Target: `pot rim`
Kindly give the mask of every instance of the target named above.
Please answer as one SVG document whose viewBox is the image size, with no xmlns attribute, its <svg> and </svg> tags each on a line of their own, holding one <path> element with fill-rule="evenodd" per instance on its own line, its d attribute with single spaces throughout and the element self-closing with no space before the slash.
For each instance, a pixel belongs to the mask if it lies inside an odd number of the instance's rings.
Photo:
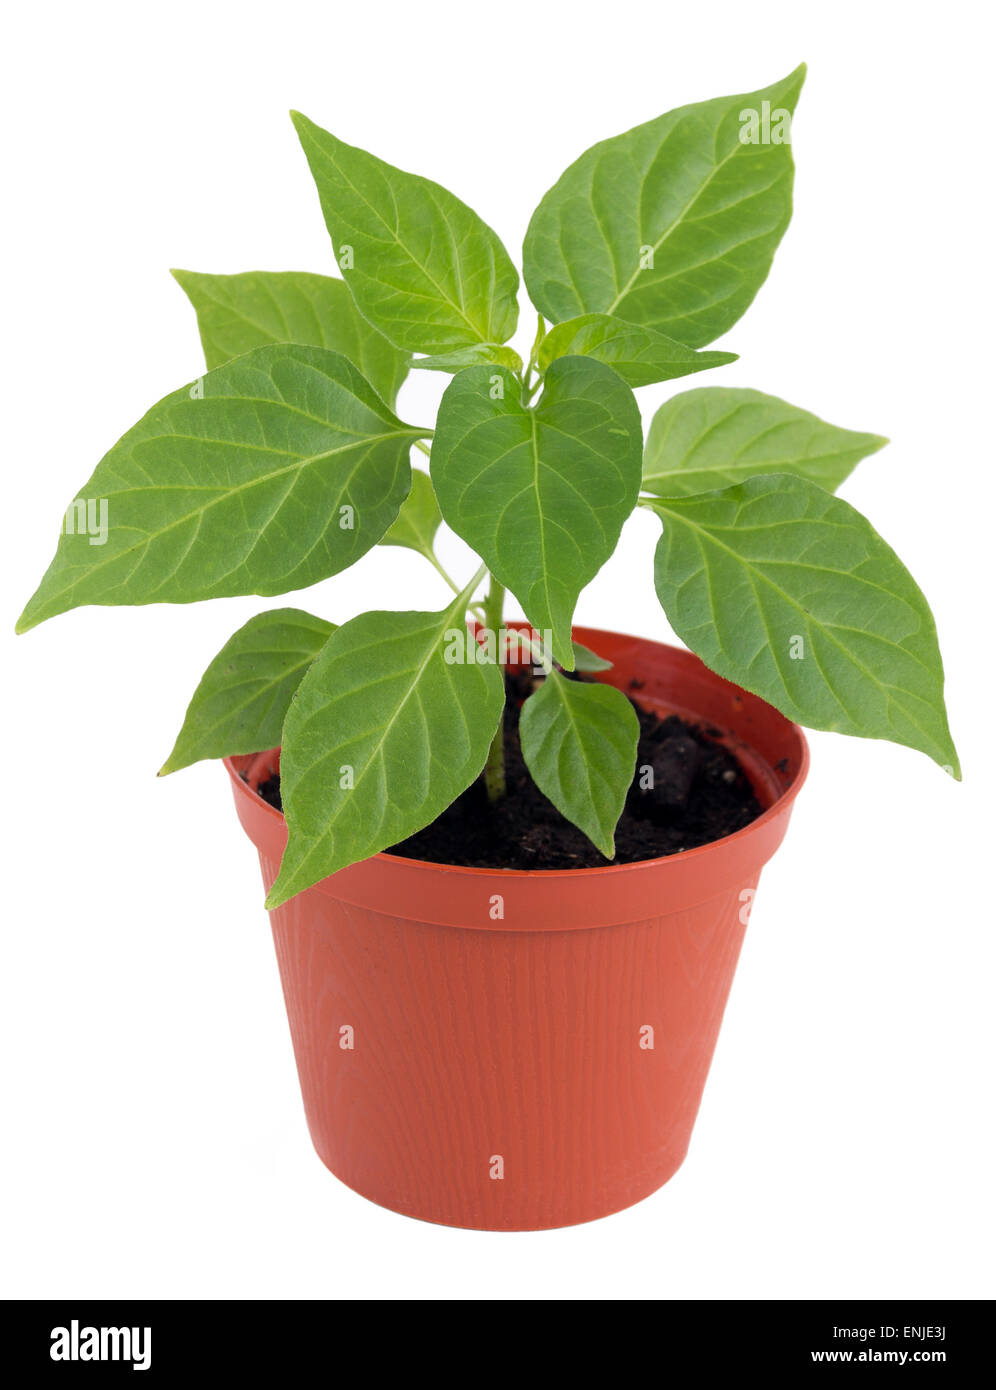
<svg viewBox="0 0 996 1390">
<path fill-rule="evenodd" d="M 798 766 L 790 781 L 757 818 L 733 833 L 692 848 L 674 853 L 630 862 L 576 869 L 553 869 L 529 870 L 447 864 L 436 861 L 416 859 L 381 851 L 358 863 L 376 862 L 469 877 L 492 877 L 498 873 L 510 881 L 602 879 L 606 876 L 653 871 L 665 865 L 685 864 L 755 835 L 772 821 L 783 815 L 805 783 L 810 767 L 810 753 L 808 741 L 802 728 L 774 707 L 768 705 L 798 740 L 800 752 Z M 619 632 L 613 629 L 578 627 L 574 632 L 579 638 L 604 636 L 664 647 L 694 659 L 715 679 L 744 692 L 765 704 L 769 702 L 711 670 L 688 648 L 654 638 Z M 234 765 L 235 758 L 259 757 L 276 750 L 261 750 L 253 754 L 232 755 L 222 759 L 237 794 L 245 794 L 275 822 L 286 824 L 284 815 L 259 795 Z M 524 621 L 513 620 L 505 626 L 527 626 Z"/>
</svg>

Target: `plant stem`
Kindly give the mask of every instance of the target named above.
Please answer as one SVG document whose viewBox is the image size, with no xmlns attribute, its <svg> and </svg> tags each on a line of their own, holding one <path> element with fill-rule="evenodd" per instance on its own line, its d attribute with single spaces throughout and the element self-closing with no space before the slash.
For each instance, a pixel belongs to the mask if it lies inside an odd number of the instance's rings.
<svg viewBox="0 0 996 1390">
<path fill-rule="evenodd" d="M 538 325 L 537 334 L 530 353 L 525 375 L 527 380 L 531 375 L 533 370 L 538 364 L 538 352 L 543 339 L 546 333 L 546 328 L 545 321 L 541 313 L 538 317 Z"/>
<path fill-rule="evenodd" d="M 427 550 L 422 552 L 445 582 L 455 594 L 459 595 L 462 591 L 460 587 L 447 572 L 431 550 Z"/>
<path fill-rule="evenodd" d="M 484 771 L 485 784 L 489 802 L 494 804 L 504 796 L 506 788 L 504 756 L 504 709 L 489 750 Z M 505 587 L 491 574 L 489 588 L 484 602 L 483 627 L 494 634 L 495 650 L 500 652 L 500 641 L 505 593 Z"/>
<path fill-rule="evenodd" d="M 524 408 L 528 408 L 532 398 L 542 379 L 542 374 L 538 373 L 538 352 L 546 331 L 546 326 L 542 315 L 539 315 L 537 334 L 532 347 L 529 358 L 519 377 L 521 385 L 521 402 Z M 537 377 L 533 378 L 534 369 L 537 370 Z"/>
</svg>

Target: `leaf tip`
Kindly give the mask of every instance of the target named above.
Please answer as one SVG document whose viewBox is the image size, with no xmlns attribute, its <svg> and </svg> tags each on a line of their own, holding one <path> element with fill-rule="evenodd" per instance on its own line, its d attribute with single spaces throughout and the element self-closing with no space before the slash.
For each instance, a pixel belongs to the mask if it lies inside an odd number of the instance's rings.
<svg viewBox="0 0 996 1390">
<path fill-rule="evenodd" d="M 963 774 L 957 754 L 952 744 L 950 752 L 953 762 L 941 763 L 938 758 L 938 764 L 951 778 L 957 782 L 963 782 Z"/>
<path fill-rule="evenodd" d="M 27 605 L 16 622 L 15 627 L 15 635 L 22 635 L 36 626 L 42 619 L 33 615 L 32 610 L 33 599 Z"/>
<path fill-rule="evenodd" d="M 782 93 L 782 99 L 793 109 L 806 79 L 808 68 L 806 63 L 802 62 L 780 82 L 772 85 Z"/>
</svg>

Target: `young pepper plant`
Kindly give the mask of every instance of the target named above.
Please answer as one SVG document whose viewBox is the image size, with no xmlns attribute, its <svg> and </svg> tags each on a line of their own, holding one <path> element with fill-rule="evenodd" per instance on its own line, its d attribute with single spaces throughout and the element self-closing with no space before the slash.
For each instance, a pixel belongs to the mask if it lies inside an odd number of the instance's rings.
<svg viewBox="0 0 996 1390">
<path fill-rule="evenodd" d="M 766 89 L 681 107 L 585 152 L 543 197 L 526 231 L 522 270 L 540 325 L 527 363 L 508 344 L 517 327 L 519 274 L 494 231 L 449 191 L 346 144 L 300 115 L 292 116 L 317 189 L 342 279 L 299 273 L 175 274 L 196 310 L 208 372 L 159 401 L 105 456 L 69 511 L 55 557 L 18 624 L 21 631 L 78 605 L 186 602 L 233 595 L 290 593 L 344 571 L 374 546 L 405 546 L 425 555 L 449 590 L 438 612 L 368 612 L 339 626 L 291 607 L 260 614 L 236 632 L 203 674 L 163 773 L 206 759 L 282 746 L 281 789 L 290 837 L 269 906 L 423 828 L 482 774 L 492 799 L 503 795 L 503 681 L 496 642 L 465 639 L 469 620 L 494 638 L 510 591 L 544 643 L 525 639 L 548 676 L 525 702 L 519 726 L 523 756 L 541 791 L 611 859 L 614 829 L 633 775 L 639 726 L 627 698 L 609 684 L 571 680 L 563 673 L 606 665 L 571 641 L 578 595 L 614 551 L 624 522 L 639 505 L 660 519 L 654 586 L 673 629 L 710 667 L 810 727 L 891 740 L 921 750 L 959 776 L 943 703 L 941 663 L 930 609 L 911 576 L 869 523 L 834 492 L 858 462 L 887 441 L 830 425 L 804 410 L 754 390 L 707 388 L 676 394 L 655 413 L 645 445 L 634 390 L 734 361 L 733 353 L 703 350 L 737 321 L 759 291 L 790 218 L 793 174 L 789 126 L 805 74 L 803 67 Z M 394 412 L 398 389 L 411 368 L 451 373 L 434 428 L 405 422 Z M 451 579 L 432 548 L 443 519 L 479 555 L 482 567 L 470 578 Z M 100 545 L 77 522 L 97 499 L 110 522 Z M 430 475 L 410 467 L 413 445 L 429 455 Z"/>
</svg>

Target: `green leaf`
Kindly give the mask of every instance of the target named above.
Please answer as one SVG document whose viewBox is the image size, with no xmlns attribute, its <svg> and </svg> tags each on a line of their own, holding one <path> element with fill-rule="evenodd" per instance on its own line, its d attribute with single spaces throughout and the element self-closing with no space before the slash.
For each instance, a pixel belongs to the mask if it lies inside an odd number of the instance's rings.
<svg viewBox="0 0 996 1390">
<path fill-rule="evenodd" d="M 290 835 L 279 874 L 266 903 L 272 909 L 324 877 L 399 842 L 431 822 L 481 773 L 504 706 L 504 683 L 498 667 L 480 655 L 476 661 L 447 661 L 454 648 L 466 654 L 465 609 L 470 589 L 442 612 L 369 612 L 346 623 L 333 634 L 303 680 L 284 724 L 280 787 Z"/>
<path fill-rule="evenodd" d="M 575 660 L 574 669 L 580 672 L 599 672 L 611 669 L 613 665 L 612 661 L 605 660 L 590 649 L 575 640 L 572 644 Z"/>
<path fill-rule="evenodd" d="M 631 703 L 622 692 L 608 685 L 571 681 L 554 670 L 522 706 L 519 728 L 522 755 L 537 786 L 566 818 L 579 827 L 609 860 L 614 856 L 614 830 L 633 779 L 639 734 L 639 721 Z"/>
<path fill-rule="evenodd" d="M 493 574 L 512 591 L 535 629 L 553 632 L 553 656 L 562 665 L 572 670 L 571 622 L 578 595 L 611 554 L 638 494 L 643 429 L 632 392 L 611 369 L 590 359 L 569 356 L 551 363 L 541 400 L 532 408 L 522 406 L 520 382 L 502 368 L 471 367 L 453 379 L 442 399 L 432 451 L 431 474 L 444 520 L 483 558 Z"/>
<path fill-rule="evenodd" d="M 430 180 L 401 171 L 358 148 L 347 145 L 294 111 L 292 117 L 315 182 L 337 261 L 363 315 L 398 347 L 436 355 L 477 343 L 503 343 L 513 334 L 517 320 L 518 273 L 496 234 L 458 198 Z"/>
<path fill-rule="evenodd" d="M 409 367 L 409 355 L 395 347 L 361 316 L 344 281 L 313 274 L 294 272 L 251 272 L 229 275 L 213 275 L 175 269 L 172 274 L 186 293 L 197 313 L 198 326 L 208 368 L 212 369 L 259 346 L 277 343 L 294 343 L 327 348 L 348 358 L 392 409 Z"/>
<path fill-rule="evenodd" d="M 79 496 L 106 504 L 107 527 L 100 545 L 83 528 L 62 536 L 54 559 L 18 624 L 19 632 L 76 606 L 183 602 L 250 593 L 273 595 L 301 588 L 345 569 L 379 541 L 394 520 L 410 488 L 409 446 L 425 432 L 399 422 L 347 358 L 315 347 L 281 345 L 255 349 L 161 400 L 107 453 Z"/>
<path fill-rule="evenodd" d="M 520 355 L 512 349 L 491 343 L 486 343 L 459 349 L 455 351 L 438 355 L 412 359 L 412 368 L 455 373 L 469 366 L 494 364 L 503 366 L 516 373 L 521 372 L 523 364 Z"/>
<path fill-rule="evenodd" d="M 791 718 L 810 727 L 891 741 L 919 749 L 959 777 L 958 760 L 947 724 L 943 698 L 943 672 L 934 623 L 925 598 L 896 555 L 858 511 L 802 478 L 767 474 L 717 492 L 648 503 L 662 521 L 664 531 L 656 551 L 655 579 L 658 596 L 676 633 L 712 670 L 769 701 Z"/>
<path fill-rule="evenodd" d="M 555 326 L 542 341 L 538 356 L 538 366 L 545 372 L 553 360 L 566 355 L 589 356 L 610 366 L 633 388 L 676 378 L 738 360 L 736 355 L 724 352 L 697 352 L 662 334 L 605 314 L 587 314 Z"/>
<path fill-rule="evenodd" d="M 682 496 L 722 488 L 760 474 L 779 473 L 805 478 L 831 492 L 836 490 L 860 460 L 886 445 L 885 437 L 838 428 L 789 403 L 754 390 L 710 387 L 683 392 L 666 402 L 653 417 L 644 453 L 643 490 L 662 496 Z"/>
<path fill-rule="evenodd" d="M 396 520 L 382 538 L 380 544 L 408 548 L 418 552 L 435 563 L 433 541 L 442 519 L 430 478 L 426 473 L 413 468 L 411 490 L 398 515 Z"/>
<path fill-rule="evenodd" d="M 804 65 L 784 80 L 759 91 L 684 106 L 591 148 L 571 165 L 542 200 L 529 225 L 524 246 L 524 276 L 534 305 L 555 324 L 586 313 L 604 313 L 651 328 L 692 347 L 704 346 L 728 330 L 750 304 L 767 275 L 778 244 L 791 218 L 793 169 L 790 144 L 774 142 L 787 133 L 779 112 L 793 112 L 805 73 Z M 740 136 L 752 134 L 748 113 L 764 114 L 763 102 L 769 102 L 769 130 L 760 129 L 761 143 L 746 143 Z"/>
<path fill-rule="evenodd" d="M 229 639 L 205 671 L 191 701 L 174 748 L 158 775 L 166 775 L 201 760 L 264 751 L 279 745 L 284 718 L 304 674 L 336 627 L 332 624 L 295 608 L 283 608 L 254 616 Z"/>
</svg>

